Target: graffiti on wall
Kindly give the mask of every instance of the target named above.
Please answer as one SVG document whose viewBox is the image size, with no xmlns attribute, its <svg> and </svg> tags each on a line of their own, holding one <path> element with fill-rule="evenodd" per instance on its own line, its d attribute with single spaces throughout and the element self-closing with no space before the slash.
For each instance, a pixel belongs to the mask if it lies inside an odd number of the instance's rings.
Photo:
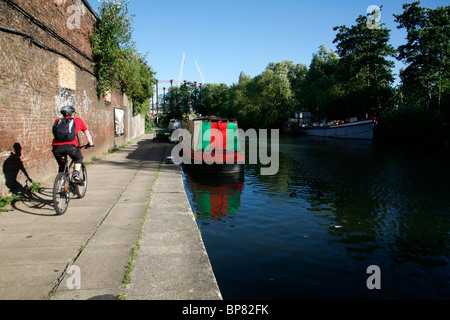
<svg viewBox="0 0 450 320">
<path fill-rule="evenodd" d="M 72 90 L 61 88 L 59 94 L 54 97 L 55 103 L 55 113 L 56 117 L 61 117 L 60 110 L 63 106 L 71 105 L 77 110 L 77 116 L 81 118 L 86 121 L 88 126 L 100 127 L 104 127 L 112 121 L 112 115 L 108 112 L 103 111 L 93 107 L 93 104 L 86 91 L 80 92 L 76 92 Z M 89 128 L 94 140 L 98 133 L 93 128 Z"/>
</svg>

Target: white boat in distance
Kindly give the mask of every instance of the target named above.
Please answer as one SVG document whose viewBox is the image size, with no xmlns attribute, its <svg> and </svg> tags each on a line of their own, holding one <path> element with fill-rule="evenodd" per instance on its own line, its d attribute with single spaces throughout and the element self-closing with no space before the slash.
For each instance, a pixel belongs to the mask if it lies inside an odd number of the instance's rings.
<svg viewBox="0 0 450 320">
<path fill-rule="evenodd" d="M 328 125 L 320 124 L 303 124 L 301 128 L 301 133 L 312 136 L 316 136 L 333 138 L 350 139 L 373 140 L 374 134 L 374 130 L 377 123 L 375 118 L 371 118 L 362 120 L 349 122 L 339 122 L 335 124 Z"/>
</svg>

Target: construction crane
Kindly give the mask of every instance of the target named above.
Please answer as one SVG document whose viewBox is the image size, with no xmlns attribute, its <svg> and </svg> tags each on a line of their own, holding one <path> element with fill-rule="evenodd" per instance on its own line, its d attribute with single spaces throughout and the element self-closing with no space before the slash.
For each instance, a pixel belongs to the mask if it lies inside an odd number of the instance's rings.
<svg viewBox="0 0 450 320">
<path fill-rule="evenodd" d="M 195 63 L 197 67 L 199 73 L 202 80 L 202 82 L 204 85 L 205 81 L 199 66 L 196 60 L 195 59 Z"/>
<path fill-rule="evenodd" d="M 183 73 L 186 57 L 186 53 L 183 53 L 181 65 L 180 70 L 179 79 L 178 83 L 182 83 L 182 79 Z M 205 81 L 198 63 L 195 59 L 195 63 L 200 76 L 202 80 L 202 83 L 205 83 Z"/>
<path fill-rule="evenodd" d="M 182 80 L 182 76 L 185 62 L 185 58 L 186 54 L 184 53 L 183 53 L 181 65 L 179 79 L 180 84 Z"/>
</svg>

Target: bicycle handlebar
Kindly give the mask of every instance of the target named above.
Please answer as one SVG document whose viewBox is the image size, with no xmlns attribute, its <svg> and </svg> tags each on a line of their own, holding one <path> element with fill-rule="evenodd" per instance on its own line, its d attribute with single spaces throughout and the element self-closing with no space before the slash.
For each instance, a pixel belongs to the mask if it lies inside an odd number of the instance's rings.
<svg viewBox="0 0 450 320">
<path fill-rule="evenodd" d="M 86 145 L 78 147 L 81 149 L 85 149 L 95 147 L 95 145 L 90 145 L 88 144 Z"/>
</svg>

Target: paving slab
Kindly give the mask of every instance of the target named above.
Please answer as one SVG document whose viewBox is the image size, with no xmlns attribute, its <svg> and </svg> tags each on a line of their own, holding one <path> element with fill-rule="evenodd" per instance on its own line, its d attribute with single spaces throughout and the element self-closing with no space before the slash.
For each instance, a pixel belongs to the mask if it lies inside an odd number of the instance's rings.
<svg viewBox="0 0 450 320">
<path fill-rule="evenodd" d="M 139 248 L 129 282 L 125 291 L 125 298 L 137 300 L 223 300 L 193 214 L 183 187 L 182 175 L 179 167 L 172 165 L 162 165 L 159 177 L 154 186 L 148 214 L 143 230 Z"/>
</svg>

